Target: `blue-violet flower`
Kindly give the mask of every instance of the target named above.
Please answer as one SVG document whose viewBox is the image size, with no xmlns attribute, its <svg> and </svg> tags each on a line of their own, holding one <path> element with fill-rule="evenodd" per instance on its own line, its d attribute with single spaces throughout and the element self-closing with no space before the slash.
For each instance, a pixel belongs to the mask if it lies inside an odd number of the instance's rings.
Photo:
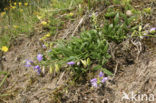
<svg viewBox="0 0 156 103">
<path fill-rule="evenodd" d="M 70 66 L 75 64 L 76 63 L 72 61 L 67 63 L 69 66 L 70 64 Z"/>
<path fill-rule="evenodd" d="M 37 69 L 38 74 L 41 74 L 41 69 L 39 65 L 35 66 L 34 69 L 35 71 Z"/>
<path fill-rule="evenodd" d="M 37 59 L 39 62 L 43 60 L 43 55 L 42 54 L 38 54 L 37 57 Z"/>
<path fill-rule="evenodd" d="M 31 67 L 33 63 L 31 60 L 27 60 L 26 58 L 25 63 L 25 67 Z"/>
</svg>

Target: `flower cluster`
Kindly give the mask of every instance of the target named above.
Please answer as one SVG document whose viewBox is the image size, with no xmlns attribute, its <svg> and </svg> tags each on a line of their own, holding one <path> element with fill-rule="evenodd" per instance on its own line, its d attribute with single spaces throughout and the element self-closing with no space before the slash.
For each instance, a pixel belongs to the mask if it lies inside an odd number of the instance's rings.
<svg viewBox="0 0 156 103">
<path fill-rule="evenodd" d="M 143 35 L 140 36 L 140 37 L 142 40 L 144 36 L 148 36 L 148 34 L 152 34 L 156 33 L 156 27 L 154 27 L 149 30 L 143 31 Z M 142 28 L 141 27 L 141 29 L 142 29 Z M 140 29 L 140 31 L 141 31 L 141 30 Z"/>
<path fill-rule="evenodd" d="M 39 65 L 35 65 L 33 61 L 26 59 L 25 62 L 25 67 L 33 67 L 35 71 L 36 69 L 37 71 L 38 72 L 36 73 L 41 74 L 41 67 Z M 42 54 L 39 54 L 37 55 L 37 59 L 40 63 L 43 59 L 43 55 Z"/>
<path fill-rule="evenodd" d="M 154 27 L 149 30 L 144 31 L 143 34 L 145 36 L 149 34 L 149 33 L 153 34 L 156 33 L 156 27 Z"/>
<path fill-rule="evenodd" d="M 92 85 L 92 87 L 98 88 L 96 87 L 101 86 L 101 84 L 106 82 L 108 79 L 108 77 L 104 77 L 104 73 L 102 72 L 100 72 L 97 78 L 94 78 L 90 80 L 90 81 Z"/>
</svg>

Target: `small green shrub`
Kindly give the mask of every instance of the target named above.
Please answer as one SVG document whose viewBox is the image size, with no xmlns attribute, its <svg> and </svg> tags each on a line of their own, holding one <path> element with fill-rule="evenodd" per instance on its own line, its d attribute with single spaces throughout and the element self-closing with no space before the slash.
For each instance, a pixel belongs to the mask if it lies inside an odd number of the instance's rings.
<svg viewBox="0 0 156 103">
<path fill-rule="evenodd" d="M 78 37 L 74 37 L 70 40 L 68 41 L 64 40 L 58 43 L 59 42 L 57 42 L 53 44 L 57 46 L 51 49 L 53 50 L 49 53 L 50 61 L 49 63 L 53 63 L 54 67 L 52 68 L 55 68 L 55 64 L 59 64 L 60 66 L 64 66 L 67 62 L 72 61 L 77 62 L 75 63 L 80 63 L 84 66 L 76 65 L 71 68 L 71 70 L 78 75 L 76 75 L 76 77 L 80 77 L 78 76 L 81 75 L 85 74 L 89 69 L 90 71 L 90 67 L 93 63 L 98 64 L 102 66 L 103 65 L 107 62 L 110 57 L 109 53 L 108 52 L 108 44 L 104 37 L 104 36 L 101 32 L 94 29 L 92 30 L 91 30 L 81 33 L 79 39 Z M 99 69 L 101 69 L 100 67 Z"/>
</svg>

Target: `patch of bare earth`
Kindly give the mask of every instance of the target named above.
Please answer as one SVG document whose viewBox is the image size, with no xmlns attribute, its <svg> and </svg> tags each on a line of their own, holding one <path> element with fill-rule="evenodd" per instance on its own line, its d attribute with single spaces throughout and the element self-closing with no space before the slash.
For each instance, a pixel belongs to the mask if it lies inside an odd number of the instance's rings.
<svg viewBox="0 0 156 103">
<path fill-rule="evenodd" d="M 58 82 L 57 78 L 53 79 L 52 78 L 51 76 L 47 75 L 43 77 L 39 76 L 33 69 L 34 68 L 25 68 L 24 66 L 24 62 L 23 62 L 25 59 L 34 60 L 35 56 L 36 58 L 37 53 L 41 53 L 42 48 L 40 43 L 39 42 L 39 38 L 43 36 L 42 33 L 38 33 L 28 38 L 24 37 L 20 37 L 12 42 L 13 43 L 9 51 L 9 52 L 6 53 L 3 58 L 3 69 L 4 71 L 8 71 L 10 73 L 1 90 L 0 93 L 1 94 L 5 95 L 0 97 L 0 103 L 48 103 L 50 97 L 49 92 L 50 94 L 52 90 L 57 87 L 58 83 Z M 61 80 L 59 83 L 63 83 Z"/>
</svg>

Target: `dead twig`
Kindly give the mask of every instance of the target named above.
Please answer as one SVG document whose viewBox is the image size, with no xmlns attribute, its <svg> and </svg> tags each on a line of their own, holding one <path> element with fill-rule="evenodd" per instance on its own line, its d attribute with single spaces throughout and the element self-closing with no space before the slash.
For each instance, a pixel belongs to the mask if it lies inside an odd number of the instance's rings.
<svg viewBox="0 0 156 103">
<path fill-rule="evenodd" d="M 64 75 L 65 71 L 61 74 L 61 75 L 57 83 L 55 84 L 58 85 L 62 79 Z"/>
<path fill-rule="evenodd" d="M 86 16 L 86 15 L 82 17 L 79 22 L 72 34 L 72 38 L 74 36 L 79 27 L 83 22 Z"/>
<path fill-rule="evenodd" d="M 136 61 L 138 61 L 139 56 L 142 50 L 142 45 L 140 41 L 136 42 L 132 40 L 131 39 L 131 43 L 135 46 L 136 46 L 138 52 L 137 53 Z"/>
<path fill-rule="evenodd" d="M 115 78 L 117 72 L 118 66 L 119 63 L 117 61 L 115 68 L 114 74 L 112 80 Z"/>
</svg>

